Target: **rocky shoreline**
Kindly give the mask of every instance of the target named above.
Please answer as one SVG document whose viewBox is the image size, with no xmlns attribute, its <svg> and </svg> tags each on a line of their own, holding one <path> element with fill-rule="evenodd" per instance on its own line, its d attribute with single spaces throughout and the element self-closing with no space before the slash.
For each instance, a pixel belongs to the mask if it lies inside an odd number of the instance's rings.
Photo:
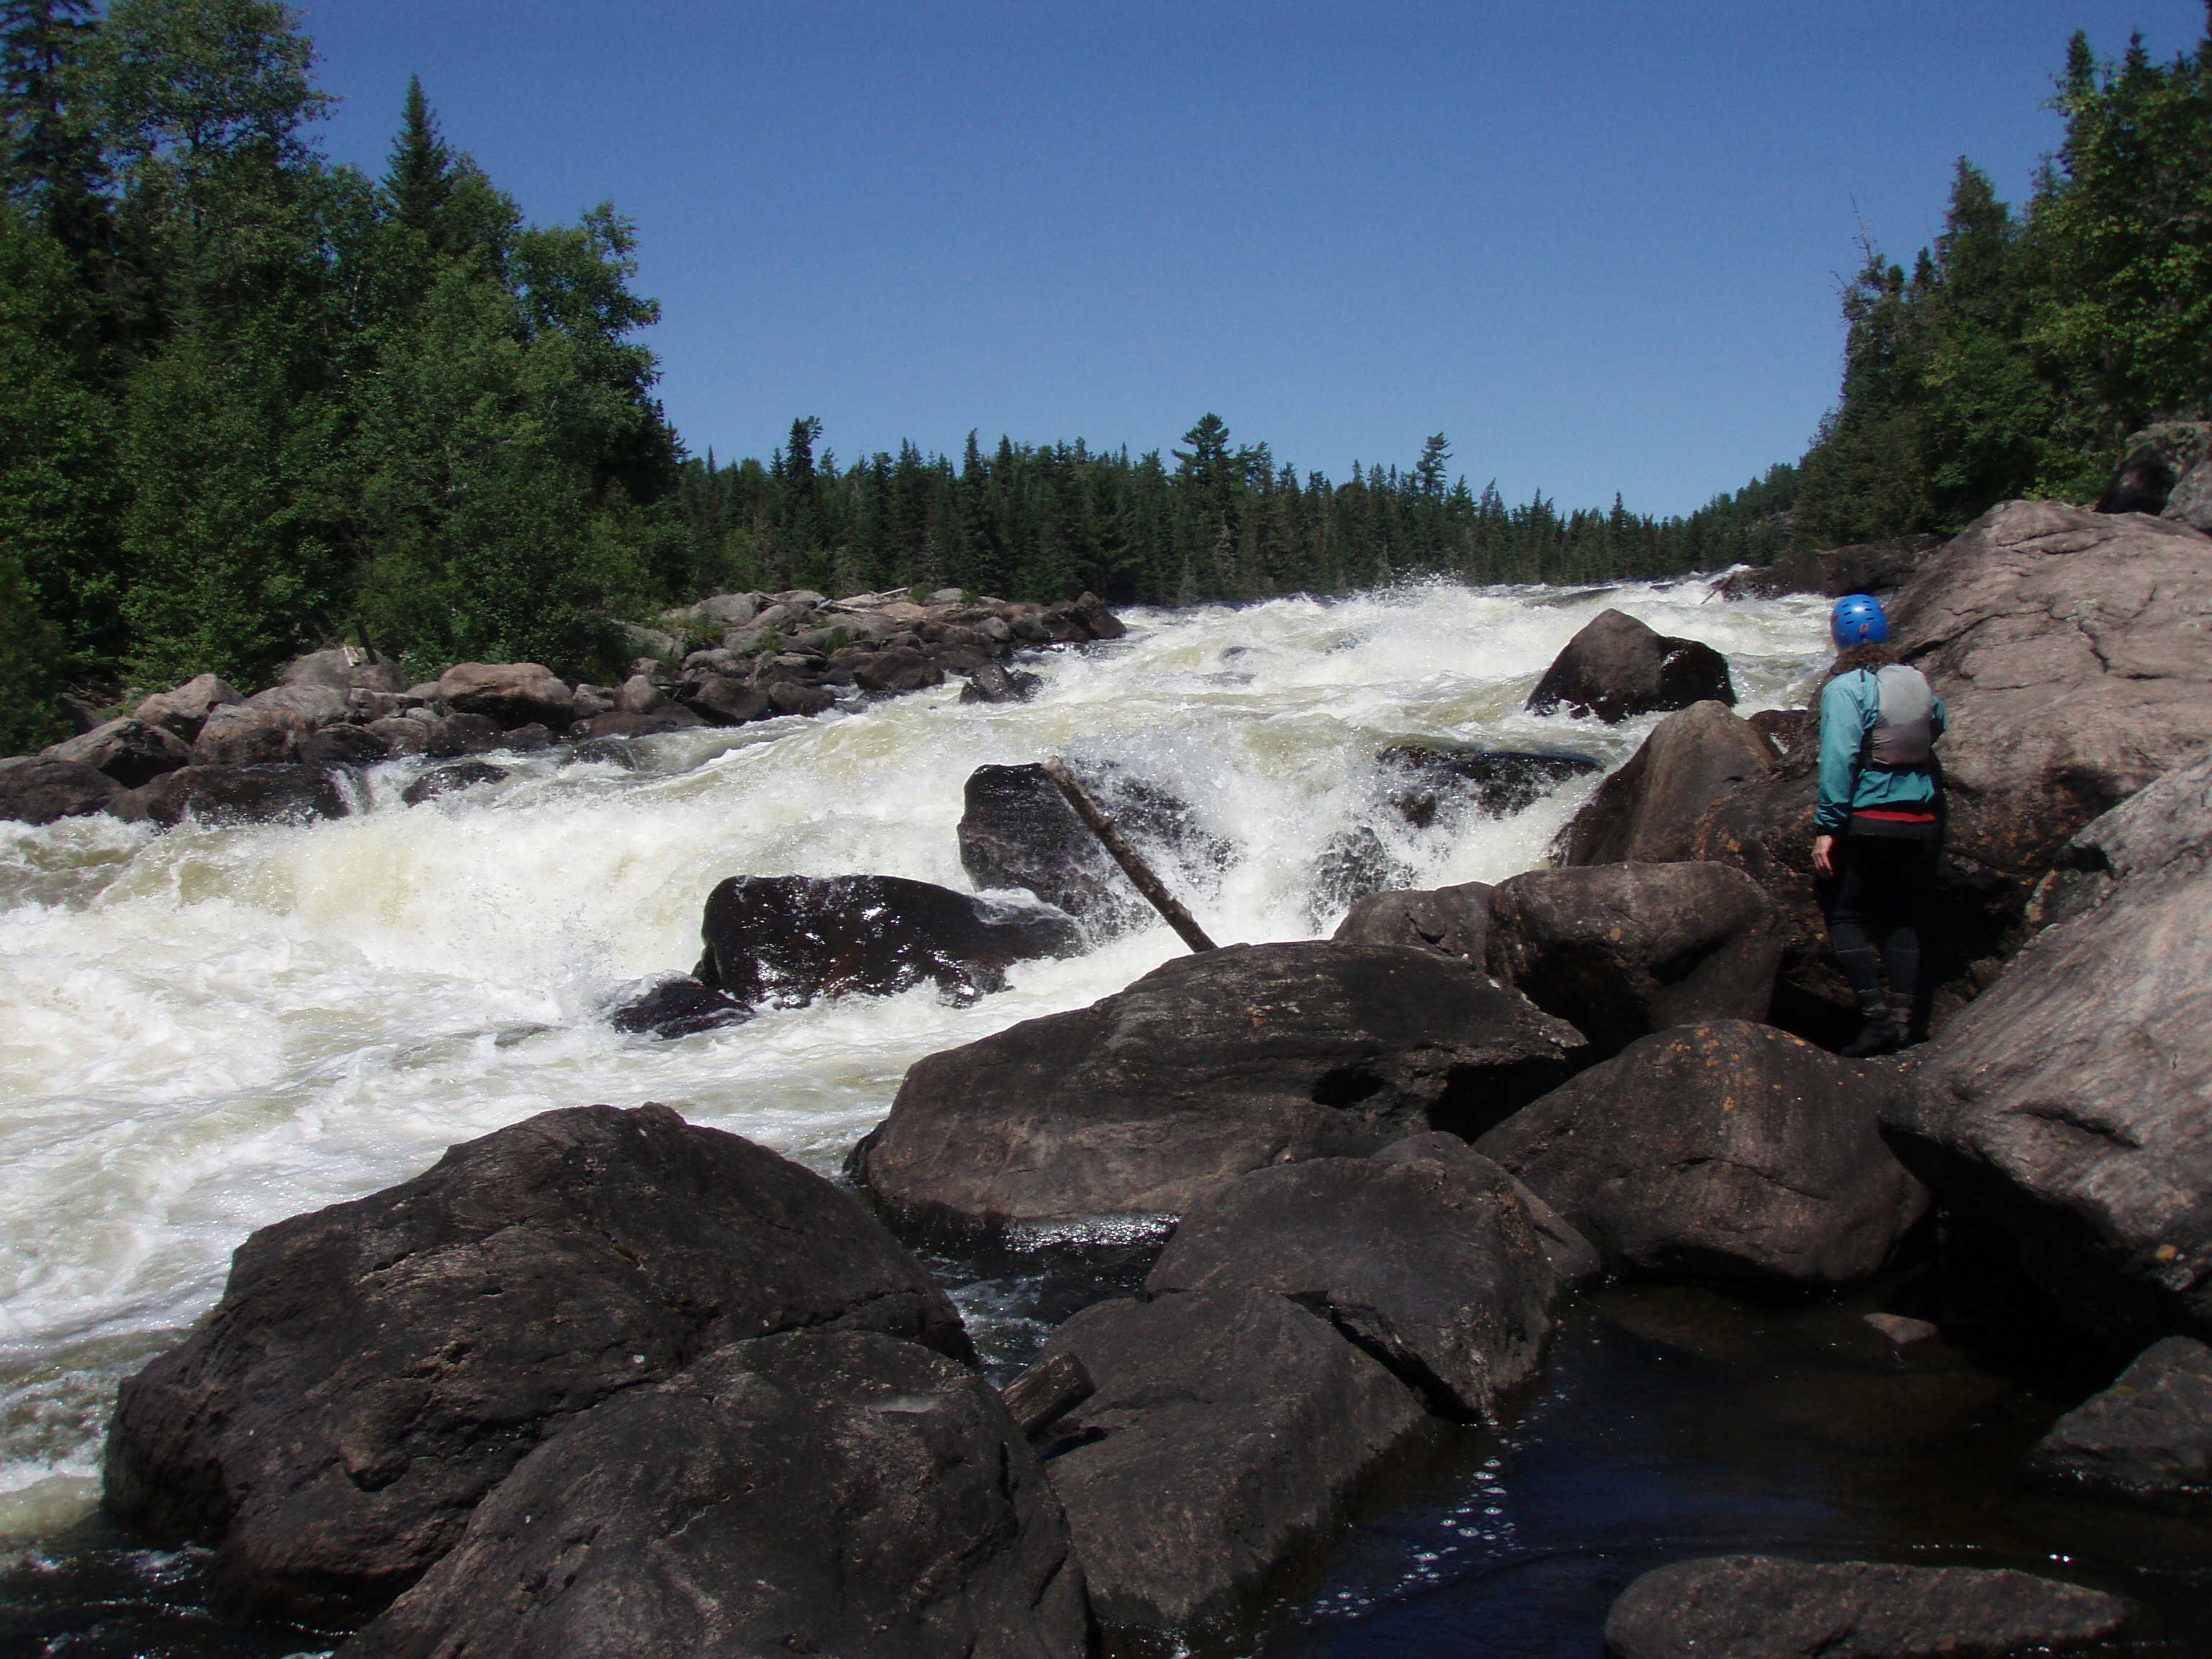
<svg viewBox="0 0 2212 1659">
<path fill-rule="evenodd" d="M 350 809 L 347 773 L 397 757 L 453 762 L 416 778 L 404 795 L 410 805 L 506 775 L 486 755 L 562 749 L 574 758 L 635 766 L 629 740 L 682 730 L 818 714 L 843 705 L 941 686 L 949 674 L 964 676 L 963 701 L 1020 701 L 1035 693 L 1038 678 L 1009 663 L 1021 653 L 1122 637 L 1122 623 L 1092 594 L 1051 605 L 973 598 L 948 589 L 919 599 L 904 592 L 860 594 L 835 600 L 809 591 L 717 595 L 662 617 L 663 629 L 627 628 L 629 642 L 641 652 L 620 686 L 564 682 L 538 663 L 459 664 L 410 686 L 397 663 L 352 647 L 330 647 L 289 665 L 276 684 L 246 696 L 211 674 L 170 689 L 35 755 L 0 758 L 0 817 L 38 824 L 96 811 L 167 828 L 189 817 L 207 823 L 295 822 L 342 817 Z"/>
<path fill-rule="evenodd" d="M 108 1444 L 108 1506 L 151 1536 L 208 1543 L 225 1605 L 349 1628 L 343 1656 L 757 1652 L 1065 1656 L 1237 1643 L 1273 1573 L 1331 1536 L 1365 1482 L 1449 1425 L 1494 1423 L 1540 1374 L 1562 1310 L 1602 1279 L 1807 1299 L 1917 1273 L 1927 1294 L 1866 1322 L 1895 1348 L 2003 1323 L 2111 1382 L 2056 1420 L 2019 1474 L 2096 1502 L 2199 1513 L 2212 1492 L 2212 1048 L 2200 951 L 2212 919 L 2212 672 L 2198 631 L 2212 607 L 2212 538 L 2172 520 L 2008 502 L 1939 549 L 1916 548 L 1892 608 L 1899 641 L 1950 704 L 1946 921 L 1923 1045 L 1893 1060 L 1842 1061 L 1821 1048 L 1849 1007 L 1826 962 L 1807 865 L 1812 789 L 1807 721 L 1739 719 L 1724 660 L 1609 611 L 1577 635 L 1531 697 L 1601 720 L 1672 709 L 1561 833 L 1552 866 L 1489 885 L 1407 892 L 1352 860 L 1362 895 L 1330 939 L 1208 950 L 1174 959 L 1108 998 L 924 1058 L 848 1165 L 860 1199 L 771 1153 L 653 1105 L 549 1112 L 459 1147 L 414 1182 L 255 1233 L 210 1317 L 125 1387 Z M 990 995 L 1008 961 L 1081 949 L 1143 921 L 1128 889 L 1029 767 L 971 779 L 959 846 L 977 885 L 1030 891 L 1034 909 L 878 877 L 732 878 L 708 904 L 698 969 L 664 985 L 672 1036 L 772 1003 L 933 984 L 951 999 Z M 1605 1630 L 1615 1656 L 2033 1654 L 2128 1638 L 2136 1608 L 2051 1573 L 1723 1554 L 1665 1565 L 1628 1587 Z M 1141 1238 L 1142 1285 L 1074 1312 L 1003 1395 L 981 1379 L 957 1315 L 909 1249 L 1003 1249 L 1042 1237 Z M 1508 811 L 1576 774 L 1571 757 L 1434 751 L 1406 759 L 1405 813 L 1456 794 Z M 1097 775 L 1163 863 L 1216 857 L 1171 799 Z"/>
</svg>

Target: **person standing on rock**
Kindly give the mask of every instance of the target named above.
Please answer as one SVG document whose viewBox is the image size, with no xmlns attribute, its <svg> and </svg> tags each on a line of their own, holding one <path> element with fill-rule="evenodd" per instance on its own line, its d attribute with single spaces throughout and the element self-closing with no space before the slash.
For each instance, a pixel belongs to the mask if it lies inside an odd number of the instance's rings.
<svg viewBox="0 0 2212 1659">
<path fill-rule="evenodd" d="M 1831 632 L 1840 652 L 1820 697 L 1820 744 L 1813 859 L 1832 949 L 1859 1005 L 1864 1027 L 1838 1054 L 1853 1059 L 1890 1052 L 1910 1042 L 1919 983 L 1922 928 L 1933 883 L 1941 830 L 1941 801 L 1932 745 L 1947 724 L 1944 707 L 1919 671 L 1897 662 L 1883 607 L 1871 596 L 1854 593 L 1836 602 Z"/>
</svg>

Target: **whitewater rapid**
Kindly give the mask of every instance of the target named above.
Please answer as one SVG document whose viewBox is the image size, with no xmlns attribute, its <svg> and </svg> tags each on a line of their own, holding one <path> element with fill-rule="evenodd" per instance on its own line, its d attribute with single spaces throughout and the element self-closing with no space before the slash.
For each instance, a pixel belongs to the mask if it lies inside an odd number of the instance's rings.
<svg viewBox="0 0 2212 1659">
<path fill-rule="evenodd" d="M 184 828 L 160 836 L 101 817 L 0 830 L 0 1540 L 35 1540 L 83 1514 L 95 1499 L 100 1431 L 117 1382 L 217 1298 L 231 1250 L 256 1226 L 384 1187 L 433 1163 L 447 1146 L 554 1106 L 658 1100 L 830 1172 L 883 1112 L 915 1058 L 1113 992 L 1182 948 L 1164 926 L 1072 960 L 1018 964 L 1009 991 L 957 1009 L 930 991 L 823 1004 L 673 1042 L 619 1036 L 605 1016 L 624 995 L 696 960 L 702 899 L 729 874 L 894 874 L 969 890 L 954 842 L 964 781 L 975 767 L 1060 754 L 1116 763 L 1181 794 L 1235 853 L 1226 869 L 1182 895 L 1220 941 L 1312 938 L 1337 919 L 1311 913 L 1313 862 L 1334 832 L 1370 823 L 1423 885 L 1499 878 L 1542 864 L 1550 841 L 1593 785 L 1585 779 L 1502 821 L 1449 816 L 1418 832 L 1379 807 L 1374 750 L 1404 739 L 1573 749 L 1618 765 L 1649 730 L 1520 713 L 1531 683 L 1577 628 L 1610 605 L 1728 654 L 1743 712 L 1799 703 L 1825 649 L 1824 600 L 1721 602 L 1698 581 L 1574 591 L 1429 586 L 1343 600 L 1125 614 L 1128 639 L 1034 659 L 1045 687 L 1028 705 L 961 704 L 958 684 L 827 716 L 649 739 L 644 769 L 513 756 L 509 779 L 410 809 L 398 795 L 423 763 L 394 762 L 364 776 L 355 816 L 309 827 Z"/>
</svg>

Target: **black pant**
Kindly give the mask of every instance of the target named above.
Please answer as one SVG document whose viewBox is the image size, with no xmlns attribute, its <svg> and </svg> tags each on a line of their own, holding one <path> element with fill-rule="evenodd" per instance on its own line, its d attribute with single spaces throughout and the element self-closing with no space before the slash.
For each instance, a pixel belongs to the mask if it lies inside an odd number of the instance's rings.
<svg viewBox="0 0 2212 1659">
<path fill-rule="evenodd" d="M 1842 971 L 1863 1000 L 1881 998 L 1885 970 L 1892 998 L 1910 1007 L 1918 994 L 1922 929 L 1926 919 L 1938 854 L 1935 840 L 1845 833 L 1834 842 L 1835 877 L 1823 885 L 1821 896 L 1832 947 Z"/>
</svg>

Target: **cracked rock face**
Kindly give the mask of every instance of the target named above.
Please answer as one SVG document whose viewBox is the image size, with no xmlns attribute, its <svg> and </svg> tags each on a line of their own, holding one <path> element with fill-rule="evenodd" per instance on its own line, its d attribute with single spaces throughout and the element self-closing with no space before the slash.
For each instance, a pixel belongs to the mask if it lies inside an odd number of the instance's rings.
<svg viewBox="0 0 2212 1659">
<path fill-rule="evenodd" d="M 223 1298 L 186 1340 L 124 1384 L 108 1441 L 106 1501 L 119 1516 L 156 1534 L 215 1544 L 218 1592 L 231 1607 L 312 1620 L 372 1611 L 405 1588 L 456 1541 L 473 1507 L 538 1444 L 611 1395 L 665 1379 L 729 1344 L 799 1328 L 871 1330 L 971 1358 L 957 1315 L 918 1264 L 849 1196 L 814 1174 L 732 1133 L 690 1126 L 665 1106 L 598 1107 L 550 1111 L 455 1148 L 428 1172 L 389 1190 L 260 1229 L 237 1252 Z"/>
<path fill-rule="evenodd" d="M 1323 1156 L 1362 1156 L 1399 1137 L 1434 1127 L 1466 1131 L 1497 1121 L 1569 1075 L 1585 1048 L 1579 1032 L 1466 964 L 1425 950 L 1313 941 L 1224 948 L 1175 959 L 1090 1007 L 1024 1022 L 979 1042 L 926 1057 L 909 1070 L 888 1117 L 856 1147 L 848 1169 L 884 1209 L 908 1224 L 957 1234 L 1118 1217 L 1178 1214 L 1215 1182 L 1267 1165 Z"/>
<path fill-rule="evenodd" d="M 2045 898 L 2057 921 L 2034 938 L 1997 982 L 1930 1043 L 1890 1120 L 1909 1160 L 1941 1188 L 1957 1217 L 2002 1244 L 2074 1328 L 2123 1352 L 2177 1328 L 2212 1334 L 2212 979 L 2204 963 L 2212 921 L 2212 758 L 2172 773 L 2087 827 L 2068 848 Z"/>
<path fill-rule="evenodd" d="M 1883 1144 L 1877 1112 L 1891 1083 L 1881 1068 L 1840 1060 L 1773 1028 L 1736 1020 L 1668 1030 L 1644 1038 L 1532 1104 L 1477 1140 L 1475 1149 L 1518 1177 L 1598 1249 L 1610 1268 L 1639 1275 L 1830 1288 L 1863 1281 L 1877 1273 L 1926 1206 L 1926 1194 Z"/>
</svg>

